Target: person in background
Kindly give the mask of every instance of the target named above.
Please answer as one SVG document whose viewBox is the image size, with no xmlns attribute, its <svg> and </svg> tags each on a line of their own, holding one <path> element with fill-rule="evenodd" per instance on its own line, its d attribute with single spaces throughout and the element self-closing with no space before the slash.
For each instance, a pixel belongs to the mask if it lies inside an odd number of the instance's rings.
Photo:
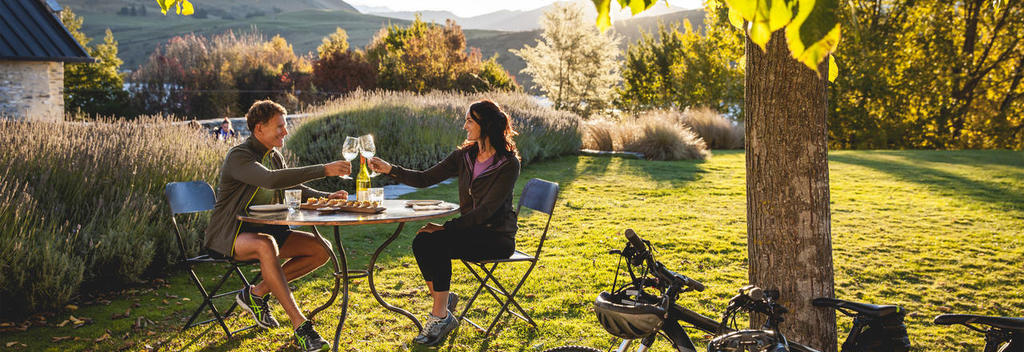
<svg viewBox="0 0 1024 352">
<path fill-rule="evenodd" d="M 233 128 L 230 120 L 225 117 L 219 127 L 214 130 L 214 134 L 215 138 L 221 141 L 226 141 L 235 138 L 237 135 L 236 131 Z"/>
<path fill-rule="evenodd" d="M 214 209 L 205 233 L 204 246 L 219 254 L 240 261 L 259 260 L 263 282 L 244 288 L 236 297 L 237 304 L 254 317 L 258 325 L 264 328 L 278 327 L 278 323 L 269 310 L 266 294 L 272 293 L 284 309 L 292 325 L 298 345 L 305 351 L 320 351 L 329 349 L 330 345 L 320 336 L 298 308 L 287 283 L 303 276 L 324 264 L 331 256 L 330 243 L 323 244 L 311 233 L 291 229 L 283 225 L 261 225 L 241 222 L 236 218 L 253 205 L 280 203 L 284 189 L 302 189 L 302 197 L 328 197 L 334 199 L 347 199 L 348 195 L 344 189 L 333 193 L 322 192 L 303 185 L 304 182 L 329 176 L 338 176 L 351 173 L 351 163 L 343 160 L 318 165 L 290 168 L 285 165 L 282 154 L 276 148 L 283 147 L 283 139 L 288 133 L 285 118 L 286 110 L 280 105 L 269 100 L 254 102 L 246 115 L 246 121 L 252 135 L 239 144 L 230 149 L 221 168 Z"/>
<path fill-rule="evenodd" d="M 512 204 L 514 186 L 520 173 L 520 157 L 513 138 L 516 133 L 507 114 L 495 103 L 489 100 L 481 100 L 470 105 L 467 111 L 463 128 L 466 132 L 466 141 L 442 161 L 425 171 L 409 170 L 376 157 L 368 164 L 375 171 L 389 175 L 401 183 L 416 187 L 427 187 L 453 177 L 458 177 L 460 216 L 441 224 L 429 223 L 421 228 L 413 241 L 413 251 L 422 276 L 433 298 L 433 306 L 422 332 L 412 341 L 430 346 L 441 344 L 448 334 L 459 325 L 453 313 L 457 305 L 458 296 L 449 292 L 452 270 L 451 263 L 452 259 L 480 260 L 509 258 L 514 253 L 517 216 Z"/>
</svg>

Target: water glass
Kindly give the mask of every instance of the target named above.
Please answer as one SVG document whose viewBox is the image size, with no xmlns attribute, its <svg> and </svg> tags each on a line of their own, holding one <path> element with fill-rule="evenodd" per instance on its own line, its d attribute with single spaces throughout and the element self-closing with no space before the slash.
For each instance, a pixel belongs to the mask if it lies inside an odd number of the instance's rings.
<svg viewBox="0 0 1024 352">
<path fill-rule="evenodd" d="M 302 190 L 294 189 L 296 190 L 285 190 L 285 204 L 290 208 L 294 209 L 298 207 L 301 201 L 302 194 Z"/>
<path fill-rule="evenodd" d="M 369 201 L 374 202 L 381 202 L 381 204 L 384 200 L 384 188 L 370 188 L 369 191 Z"/>
</svg>

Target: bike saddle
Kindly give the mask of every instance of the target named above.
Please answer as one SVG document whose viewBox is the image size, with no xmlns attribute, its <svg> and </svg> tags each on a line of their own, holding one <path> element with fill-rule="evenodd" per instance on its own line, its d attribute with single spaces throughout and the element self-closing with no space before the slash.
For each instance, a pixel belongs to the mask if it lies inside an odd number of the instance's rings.
<svg viewBox="0 0 1024 352">
<path fill-rule="evenodd" d="M 942 325 L 963 324 L 981 324 L 1003 329 L 1020 331 L 1024 333 L 1024 318 L 999 317 L 963 314 L 945 314 L 937 316 L 933 323 Z"/>
<path fill-rule="evenodd" d="M 900 307 L 893 305 L 877 305 L 847 301 L 833 298 L 820 297 L 812 300 L 812 304 L 815 306 L 824 307 L 841 308 L 848 309 L 872 318 L 881 318 L 898 312 Z"/>
</svg>

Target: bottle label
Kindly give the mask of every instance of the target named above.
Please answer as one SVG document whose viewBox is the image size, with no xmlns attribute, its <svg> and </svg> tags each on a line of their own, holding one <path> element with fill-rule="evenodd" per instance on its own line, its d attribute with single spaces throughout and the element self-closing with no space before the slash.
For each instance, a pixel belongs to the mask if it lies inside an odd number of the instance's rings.
<svg viewBox="0 0 1024 352">
<path fill-rule="evenodd" d="M 356 192 L 357 201 L 369 201 L 369 191 L 367 190 L 361 190 Z"/>
</svg>

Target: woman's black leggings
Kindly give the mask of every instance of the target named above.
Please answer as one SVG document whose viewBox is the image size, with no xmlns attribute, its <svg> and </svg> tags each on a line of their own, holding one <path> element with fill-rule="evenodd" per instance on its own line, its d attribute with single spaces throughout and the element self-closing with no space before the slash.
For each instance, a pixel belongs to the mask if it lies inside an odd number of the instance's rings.
<svg viewBox="0 0 1024 352">
<path fill-rule="evenodd" d="M 482 227 L 477 227 L 463 231 L 445 229 L 430 233 L 421 232 L 417 234 L 413 241 L 412 248 L 421 273 L 424 279 L 433 283 L 433 290 L 439 292 L 449 291 L 452 271 L 451 261 L 455 259 L 474 260 L 501 259 L 510 257 L 516 248 L 514 238 L 506 234 L 498 233 Z"/>
</svg>

